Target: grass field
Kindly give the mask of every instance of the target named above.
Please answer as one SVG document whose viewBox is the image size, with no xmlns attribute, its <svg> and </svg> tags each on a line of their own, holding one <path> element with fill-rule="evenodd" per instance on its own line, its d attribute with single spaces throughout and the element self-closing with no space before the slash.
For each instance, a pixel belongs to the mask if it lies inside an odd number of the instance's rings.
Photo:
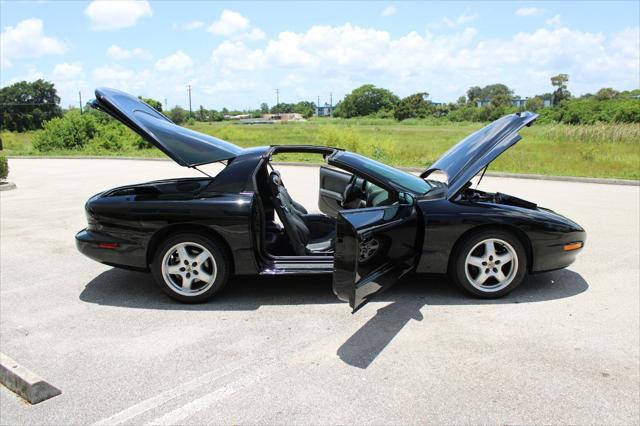
<svg viewBox="0 0 640 426">
<path fill-rule="evenodd" d="M 306 144 L 334 146 L 361 153 L 392 165 L 422 167 L 429 165 L 450 147 L 470 133 L 482 127 L 479 123 L 452 123 L 442 120 L 396 122 L 392 120 L 370 119 L 338 120 L 317 119 L 299 123 L 260 125 L 240 125 L 227 122 L 215 123 L 197 123 L 190 128 L 233 142 L 243 147 L 276 144 Z M 489 168 L 493 171 L 553 175 L 640 179 L 640 124 L 561 125 L 538 124 L 520 131 L 524 139 L 500 157 Z M 3 132 L 2 136 L 6 155 L 41 155 L 30 146 L 33 133 L 19 134 Z M 84 150 L 76 151 L 48 152 L 47 155 L 109 155 L 159 157 L 163 155 L 158 150 L 129 147 L 121 151 L 112 152 Z M 318 161 L 317 156 L 287 155 L 278 159 L 286 161 Z"/>
</svg>

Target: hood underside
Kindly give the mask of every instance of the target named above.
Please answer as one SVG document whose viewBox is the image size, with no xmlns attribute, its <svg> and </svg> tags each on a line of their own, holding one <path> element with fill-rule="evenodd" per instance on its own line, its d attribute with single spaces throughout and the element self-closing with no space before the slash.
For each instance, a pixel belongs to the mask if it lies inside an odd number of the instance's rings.
<svg viewBox="0 0 640 426">
<path fill-rule="evenodd" d="M 90 105 L 109 114 L 130 128 L 166 154 L 181 166 L 190 167 L 232 159 L 239 155 L 243 149 L 231 143 L 179 126 L 141 100 L 131 95 L 114 89 L 104 88 L 95 89 L 96 98 Z"/>
<path fill-rule="evenodd" d="M 454 197 L 464 185 L 468 182 L 479 172 L 509 148 L 517 143 L 522 138 L 517 132 L 525 126 L 530 126 L 539 115 L 528 111 L 504 116 L 465 138 L 446 152 L 420 175 L 425 178 L 435 171 L 441 171 L 447 174 L 448 182 L 448 197 Z"/>
</svg>

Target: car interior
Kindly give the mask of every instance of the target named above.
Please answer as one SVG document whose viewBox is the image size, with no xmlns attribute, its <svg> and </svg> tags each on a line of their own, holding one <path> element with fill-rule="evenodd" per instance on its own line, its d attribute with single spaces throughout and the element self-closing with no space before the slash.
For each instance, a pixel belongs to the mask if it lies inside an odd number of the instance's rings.
<svg viewBox="0 0 640 426">
<path fill-rule="evenodd" d="M 264 252 L 274 257 L 291 256 L 333 256 L 335 247 L 336 218 L 340 210 L 379 206 L 392 204 L 392 198 L 388 191 L 352 174 L 327 166 L 320 167 L 320 182 L 318 206 L 321 213 L 309 213 L 307 208 L 292 198 L 287 189 L 280 173 L 268 160 L 259 170 L 256 176 L 256 183 L 260 197 L 261 232 Z"/>
</svg>

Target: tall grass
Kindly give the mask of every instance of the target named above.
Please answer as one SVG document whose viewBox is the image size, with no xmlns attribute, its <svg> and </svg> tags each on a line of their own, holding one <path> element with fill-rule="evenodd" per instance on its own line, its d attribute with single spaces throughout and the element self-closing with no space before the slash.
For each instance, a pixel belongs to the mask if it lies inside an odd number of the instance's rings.
<svg viewBox="0 0 640 426">
<path fill-rule="evenodd" d="M 239 125 L 226 122 L 216 123 L 195 123 L 192 128 L 201 132 L 213 135 L 244 147 L 288 144 L 333 146 L 350 150 L 393 165 L 404 166 L 427 167 L 449 148 L 469 134 L 482 127 L 482 123 L 451 123 L 441 119 L 436 126 L 430 119 L 399 123 L 388 119 L 364 118 L 346 120 L 338 119 L 316 119 L 300 123 L 261 125 Z M 499 157 L 491 166 L 491 170 L 519 173 L 640 179 L 640 124 L 601 124 L 589 125 L 537 124 L 521 131 L 523 140 Z M 34 134 L 17 136 L 4 132 L 2 136 L 8 155 L 35 155 L 28 139 Z M 154 156 L 164 156 L 155 149 L 127 149 L 120 152 L 109 152 L 108 155 Z M 279 159 L 286 160 L 321 162 L 320 156 L 308 154 L 283 154 Z M 50 152 L 56 155 L 65 154 L 82 155 L 90 152 L 75 151 L 71 152 Z"/>
</svg>

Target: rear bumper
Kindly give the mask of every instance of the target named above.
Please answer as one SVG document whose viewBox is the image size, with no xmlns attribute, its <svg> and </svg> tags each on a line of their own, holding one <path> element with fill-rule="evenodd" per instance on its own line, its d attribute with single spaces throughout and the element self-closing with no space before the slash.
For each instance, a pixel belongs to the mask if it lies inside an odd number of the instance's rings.
<svg viewBox="0 0 640 426">
<path fill-rule="evenodd" d="M 582 231 L 576 231 L 562 234 L 560 238 L 551 240 L 541 240 L 534 242 L 533 247 L 534 252 L 533 257 L 534 261 L 531 270 L 532 273 L 542 272 L 560 269 L 567 267 L 573 263 L 578 255 L 583 249 L 586 242 L 586 232 Z M 563 248 L 569 243 L 582 242 L 582 248 L 567 251 Z"/>
<path fill-rule="evenodd" d="M 77 249 L 86 256 L 101 263 L 113 266 L 139 270 L 148 270 L 145 251 L 141 249 L 139 245 L 99 232 L 84 229 L 76 234 L 75 239 Z"/>
</svg>

